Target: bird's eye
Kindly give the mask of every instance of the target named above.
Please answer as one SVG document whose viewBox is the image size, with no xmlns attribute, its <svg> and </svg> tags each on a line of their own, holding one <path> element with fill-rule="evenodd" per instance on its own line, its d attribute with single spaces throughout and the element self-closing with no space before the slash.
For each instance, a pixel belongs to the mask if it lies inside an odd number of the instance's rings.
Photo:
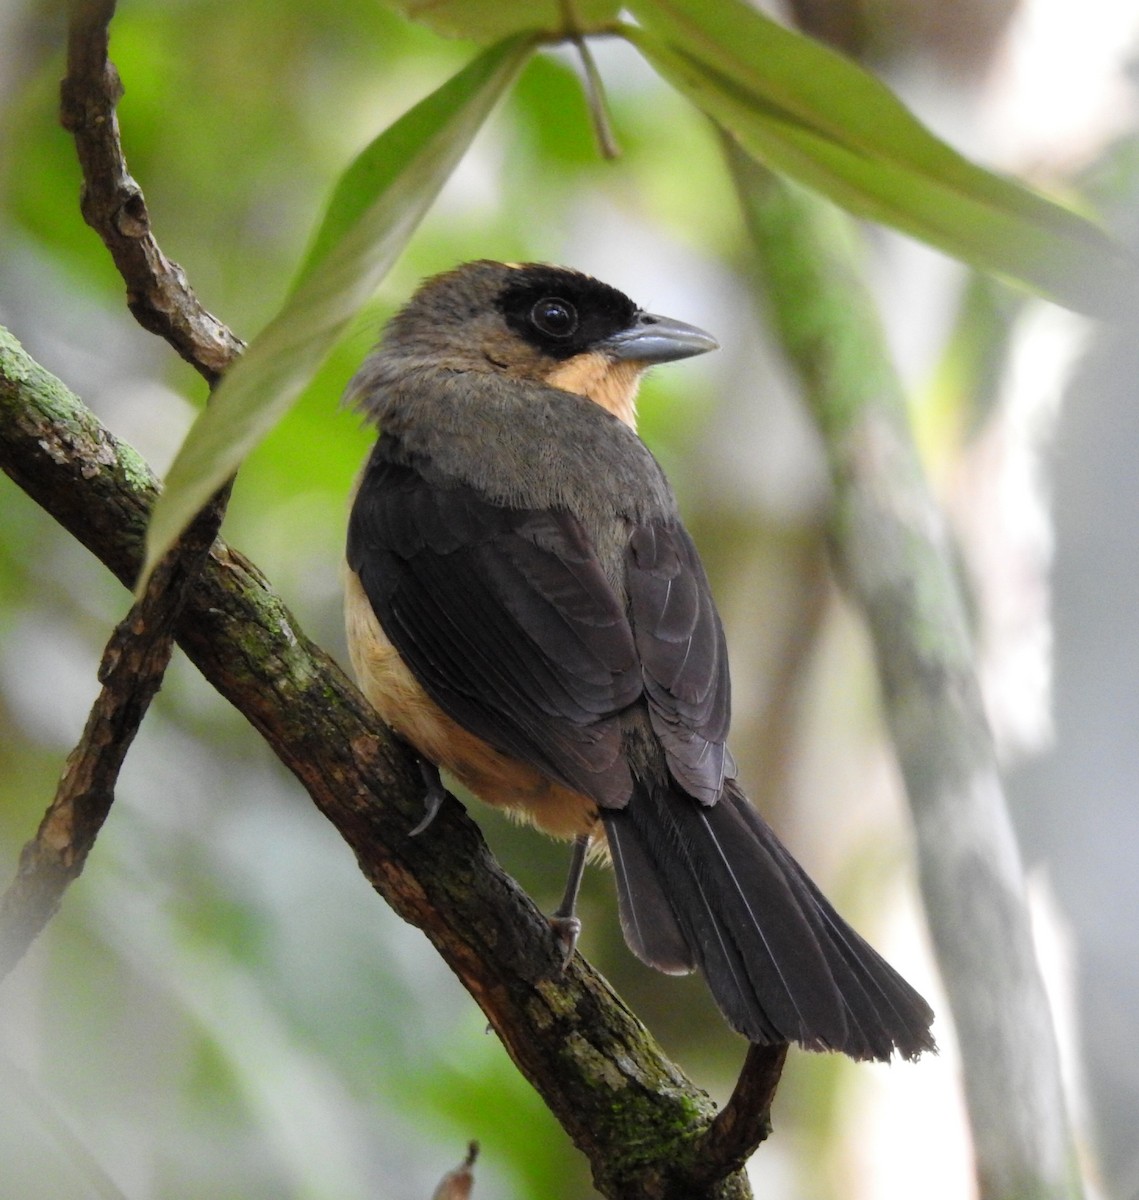
<svg viewBox="0 0 1139 1200">
<path fill-rule="evenodd" d="M 530 314 L 531 323 L 542 333 L 550 337 L 561 339 L 569 338 L 576 330 L 578 325 L 578 315 L 573 305 L 561 298 L 551 297 L 539 300 L 533 307 Z"/>
</svg>

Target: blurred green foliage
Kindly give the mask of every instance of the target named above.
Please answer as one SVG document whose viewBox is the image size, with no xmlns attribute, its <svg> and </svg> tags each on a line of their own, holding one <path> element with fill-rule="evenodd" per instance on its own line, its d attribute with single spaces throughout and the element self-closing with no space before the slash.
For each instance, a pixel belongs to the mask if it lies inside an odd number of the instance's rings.
<svg viewBox="0 0 1139 1200">
<path fill-rule="evenodd" d="M 125 770 L 116 807 L 87 869 L 52 926 L 0 995 L 0 1188 L 8 1200 L 90 1197 L 426 1197 L 473 1136 L 482 1142 L 478 1195 L 580 1197 L 590 1192 L 584 1164 L 420 935 L 398 923 L 363 883 L 349 855 L 246 725 L 177 658 Z M 113 23 L 112 54 L 127 89 L 119 113 L 130 170 L 143 186 L 159 240 L 210 309 L 247 338 L 279 307 L 338 172 L 375 133 L 471 58 L 471 46 L 441 40 L 372 3 L 321 6 L 195 2 L 123 4 Z M 725 237 L 730 200 L 672 188 L 662 142 L 696 135 L 696 120 L 670 95 L 643 104 L 649 81 L 634 68 L 611 95 L 625 158 L 619 171 L 599 164 L 571 58 L 559 51 L 536 57 L 352 334 L 327 360 L 293 412 L 242 469 L 225 533 L 266 569 L 311 633 L 340 650 L 339 571 L 347 492 L 370 439 L 355 416 L 338 410 L 338 395 L 385 317 L 421 276 L 475 256 L 569 258 L 571 212 L 584 193 L 628 221 L 659 223 L 669 238 Z M 95 408 L 105 422 L 164 468 L 205 389 L 188 368 L 131 323 L 114 266 L 78 211 L 79 174 L 69 137 L 55 123 L 64 31 L 59 11 L 29 6 L 14 11 L 1 52 L 0 319 Z M 94 694 L 97 654 L 128 597 L 5 478 L 0 477 L 0 869 L 7 876 L 37 823 Z M 561 885 L 564 851 L 505 826 L 495 832 L 503 854 L 548 905 Z M 625 970 L 607 878 L 596 878 L 586 902 L 591 936 Z M 682 380 L 660 379 L 645 404 L 650 424 L 683 443 Z M 712 164 L 715 147 L 702 139 L 697 154 Z M 722 1035 L 726 1062 L 740 1052 Z"/>
<path fill-rule="evenodd" d="M 840 54 L 776 22 L 741 0 L 643 0 L 630 6 L 638 25 L 614 22 L 611 3 L 493 6 L 474 0 L 405 6 L 410 14 L 445 33 L 483 37 L 504 35 L 374 138 L 341 175 L 295 283 L 284 304 L 215 389 L 210 407 L 194 422 L 172 465 L 150 521 L 142 582 L 192 518 L 279 419 L 386 274 L 500 96 L 538 46 L 554 39 L 578 45 L 603 156 L 617 154 L 596 92 L 603 84 L 580 35 L 593 30 L 623 37 L 746 154 L 819 192 L 853 213 L 884 222 L 989 272 L 999 273 L 1080 310 L 1108 312 L 1134 283 L 1132 264 L 1101 228 L 1083 217 L 969 161 L 926 128 L 880 80 Z"/>
<path fill-rule="evenodd" d="M 347 851 L 248 727 L 178 657 L 123 775 L 118 801 L 86 871 L 48 932 L 0 993 L 0 1175 L 6 1200 L 89 1197 L 426 1197 L 472 1137 L 483 1143 L 476 1195 L 575 1200 L 590 1193 L 584 1164 L 420 935 L 398 923 L 363 883 Z M 338 396 L 384 320 L 421 278 L 472 257 L 566 261 L 605 277 L 650 307 L 724 332 L 725 354 L 662 372 L 643 391 L 641 430 L 676 482 L 721 594 L 737 665 L 737 757 L 789 826 L 794 793 L 838 786 L 819 852 L 842 907 L 858 909 L 864 877 L 896 873 L 900 850 L 880 853 L 882 812 L 852 832 L 861 775 L 846 764 L 872 755 L 874 686 L 856 631 L 840 622 L 821 651 L 806 613 L 818 588 L 822 490 L 815 446 L 769 359 L 756 351 L 744 235 L 715 139 L 696 110 L 659 80 L 628 44 L 606 38 L 595 45 L 623 158 L 611 165 L 598 156 L 572 53 L 548 48 L 531 60 L 367 308 L 324 362 L 292 411 L 241 468 L 225 534 L 264 568 L 310 633 L 344 659 L 338 581 L 348 492 L 371 437 Z M 476 45 L 441 39 L 369 0 L 339 4 L 139 0 L 122 6 L 113 23 L 112 54 L 127 89 L 119 113 L 128 160 L 146 195 L 157 237 L 211 310 L 248 339 L 279 310 L 341 171 L 373 137 L 474 58 Z M 79 175 L 69 137 L 55 124 L 64 28 L 58 7 L 30 2 L 12 8 L 0 46 L 0 321 L 164 471 L 205 394 L 200 379 L 129 319 L 117 274 L 78 212 Z M 5 478 L 0 480 L 0 869 L 7 874 L 43 811 L 94 694 L 98 653 L 128 597 Z M 689 1071 L 722 1097 L 743 1053 L 696 979 L 662 980 L 634 963 L 620 940 L 610 880 L 595 870 L 586 881 L 583 947 Z M 843 1195 L 840 1138 L 850 1065 L 794 1056 L 775 1112 L 782 1136 L 759 1156 L 786 1174 L 786 1194 Z M 566 851 L 480 811 L 491 845 L 542 906 L 557 902 Z M 798 692 L 777 690 L 780 661 L 799 652 L 815 712 L 841 708 L 845 732 L 805 749 Z M 773 707 L 792 711 L 783 742 L 763 742 Z M 842 672 L 809 668 L 825 652 Z"/>
</svg>

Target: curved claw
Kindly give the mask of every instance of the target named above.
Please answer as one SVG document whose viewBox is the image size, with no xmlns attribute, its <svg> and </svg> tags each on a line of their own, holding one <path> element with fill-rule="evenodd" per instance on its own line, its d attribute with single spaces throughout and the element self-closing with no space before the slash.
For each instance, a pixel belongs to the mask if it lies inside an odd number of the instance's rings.
<svg viewBox="0 0 1139 1200">
<path fill-rule="evenodd" d="M 562 959 L 561 970 L 565 970 L 573 957 L 582 927 L 582 921 L 574 915 L 566 916 L 555 914 L 547 918 L 553 932 L 555 939 L 562 951 Z"/>
<path fill-rule="evenodd" d="M 448 794 L 442 782 L 438 767 L 425 759 L 419 758 L 419 766 L 426 788 L 424 799 L 425 812 L 423 817 L 409 832 L 409 836 L 414 837 L 422 833 L 431 825 L 441 808 Z"/>
</svg>

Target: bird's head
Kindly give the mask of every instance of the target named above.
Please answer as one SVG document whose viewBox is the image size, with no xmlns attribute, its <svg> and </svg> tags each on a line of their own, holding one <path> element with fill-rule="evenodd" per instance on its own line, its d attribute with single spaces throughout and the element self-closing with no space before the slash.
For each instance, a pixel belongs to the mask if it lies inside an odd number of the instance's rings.
<svg viewBox="0 0 1139 1200">
<path fill-rule="evenodd" d="M 384 366 L 403 371 L 421 368 L 500 373 L 505 376 L 540 383 L 582 395 L 635 427 L 635 397 L 642 372 L 652 365 L 693 356 L 719 347 L 714 337 L 694 326 L 641 310 L 624 293 L 581 272 L 556 266 L 476 261 L 426 281 L 387 327 L 377 356 Z"/>
</svg>

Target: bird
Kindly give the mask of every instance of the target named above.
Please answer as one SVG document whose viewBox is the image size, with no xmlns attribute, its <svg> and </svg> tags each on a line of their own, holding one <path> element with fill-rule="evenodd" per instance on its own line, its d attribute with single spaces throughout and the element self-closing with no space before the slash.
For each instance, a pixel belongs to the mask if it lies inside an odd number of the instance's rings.
<svg viewBox="0 0 1139 1200">
<path fill-rule="evenodd" d="M 570 267 L 479 260 L 427 279 L 393 317 L 349 384 L 345 395 L 379 431 L 358 479 L 347 526 L 345 612 L 350 659 L 361 689 L 387 725 L 414 750 L 424 774 L 426 830 L 446 795 L 439 771 L 444 770 L 480 799 L 574 844 L 565 896 L 550 921 L 569 959 L 580 927 L 574 906 L 587 855 L 609 858 L 616 883 L 619 919 L 627 945 L 642 962 L 668 975 L 700 971 L 728 1025 L 756 1045 L 791 1044 L 866 1060 L 913 1059 L 934 1048 L 931 1007 L 834 909 L 745 795 L 729 747 L 730 683 L 724 633 L 701 560 L 660 465 L 636 432 L 636 391 L 646 368 L 715 350 L 717 339 L 693 325 L 645 311 L 619 290 Z"/>
</svg>

